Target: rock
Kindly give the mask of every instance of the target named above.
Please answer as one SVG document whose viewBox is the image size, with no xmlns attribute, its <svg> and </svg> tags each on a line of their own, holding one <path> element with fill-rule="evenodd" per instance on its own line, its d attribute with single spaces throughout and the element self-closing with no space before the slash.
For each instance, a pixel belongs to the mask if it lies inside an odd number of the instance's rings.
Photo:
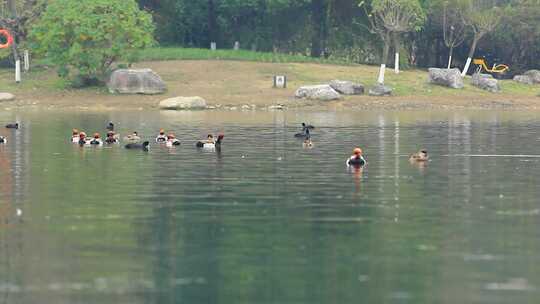
<svg viewBox="0 0 540 304">
<path fill-rule="evenodd" d="M 120 69 L 113 72 L 110 77 L 109 81 L 107 84 L 108 88 L 111 93 L 130 94 L 160 94 L 166 92 L 166 85 L 159 75 L 158 75 L 150 69 Z"/>
<path fill-rule="evenodd" d="M 163 100 L 159 104 L 159 109 L 170 110 L 197 110 L 206 109 L 207 103 L 203 98 L 196 96 L 192 97 L 175 97 Z"/>
<path fill-rule="evenodd" d="M 464 87 L 463 80 L 461 73 L 458 68 L 450 69 L 429 68 L 429 83 L 450 87 L 451 88 L 460 89 Z"/>
<path fill-rule="evenodd" d="M 315 100 L 327 101 L 336 100 L 341 98 L 340 94 L 333 89 L 330 85 L 313 85 L 311 86 L 303 86 L 298 89 L 295 93 L 295 98 L 305 98 Z"/>
<path fill-rule="evenodd" d="M 514 76 L 513 80 L 516 82 L 524 84 L 531 85 L 533 84 L 533 79 L 531 77 L 524 75 L 518 75 Z"/>
<path fill-rule="evenodd" d="M 11 101 L 15 99 L 15 96 L 13 94 L 9 93 L 0 93 L 0 102 L 7 101 Z"/>
<path fill-rule="evenodd" d="M 488 74 L 475 73 L 472 77 L 472 82 L 471 80 L 472 85 L 488 91 L 493 93 L 500 92 L 500 87 L 498 81 Z"/>
<path fill-rule="evenodd" d="M 527 76 L 531 78 L 533 83 L 540 83 L 540 70 L 528 70 L 530 71 L 526 71 L 523 75 Z"/>
<path fill-rule="evenodd" d="M 364 94 L 364 86 L 360 84 L 354 83 L 350 81 L 332 80 L 329 85 L 336 91 L 341 94 L 348 95 L 360 95 Z"/>
<path fill-rule="evenodd" d="M 388 87 L 383 84 L 378 83 L 373 86 L 373 87 L 369 89 L 369 95 L 372 96 L 391 96 L 392 94 L 392 88 Z"/>
</svg>

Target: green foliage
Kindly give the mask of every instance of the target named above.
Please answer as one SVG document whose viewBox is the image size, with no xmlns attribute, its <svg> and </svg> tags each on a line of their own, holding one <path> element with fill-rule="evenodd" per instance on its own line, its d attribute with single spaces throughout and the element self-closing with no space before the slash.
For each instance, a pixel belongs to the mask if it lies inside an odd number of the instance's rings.
<svg viewBox="0 0 540 304">
<path fill-rule="evenodd" d="M 408 32 L 412 30 L 417 31 L 421 30 L 422 26 L 426 20 L 426 16 L 423 8 L 418 0 L 372 0 L 372 12 L 381 18 L 385 27 L 392 32 Z"/>
<path fill-rule="evenodd" d="M 153 34 L 154 28 L 151 17 L 148 13 L 141 11 L 134 0 L 52 0 L 42 17 L 31 29 L 30 38 L 32 50 L 35 54 L 43 56 L 57 66 L 58 72 L 61 77 L 66 78 L 70 76 L 82 85 L 104 79 L 113 63 L 123 60 L 129 60 L 131 51 L 145 48 L 153 44 Z"/>
</svg>

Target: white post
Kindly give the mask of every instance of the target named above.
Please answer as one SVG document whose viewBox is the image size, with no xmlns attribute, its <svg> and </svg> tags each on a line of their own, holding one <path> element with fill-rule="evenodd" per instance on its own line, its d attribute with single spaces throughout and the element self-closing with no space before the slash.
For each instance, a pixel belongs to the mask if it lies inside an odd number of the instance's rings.
<svg viewBox="0 0 540 304">
<path fill-rule="evenodd" d="M 470 57 L 468 57 L 466 63 L 466 64 L 463 70 L 461 75 L 463 76 L 461 77 L 465 77 L 469 68 L 472 58 Z"/>
<path fill-rule="evenodd" d="M 24 50 L 24 66 L 25 72 L 28 72 L 30 68 L 30 61 L 29 52 L 28 50 Z"/>
<path fill-rule="evenodd" d="M 237 41 L 235 41 L 234 46 L 234 50 L 236 51 L 240 49 L 240 43 Z"/>
<path fill-rule="evenodd" d="M 448 64 L 447 69 L 450 69 L 451 68 L 452 56 L 449 56 Z"/>
<path fill-rule="evenodd" d="M 15 81 L 18 83 L 22 82 L 21 81 L 21 71 L 20 60 L 16 60 L 15 69 Z"/>
<path fill-rule="evenodd" d="M 216 42 L 211 42 L 211 50 L 214 51 L 218 48 L 217 47 Z"/>
<path fill-rule="evenodd" d="M 395 61 L 394 70 L 396 74 L 399 74 L 399 54 L 397 51 L 395 54 Z"/>
<path fill-rule="evenodd" d="M 378 78 L 378 83 L 383 84 L 384 84 L 384 77 L 386 65 L 385 64 L 381 64 Z"/>
</svg>

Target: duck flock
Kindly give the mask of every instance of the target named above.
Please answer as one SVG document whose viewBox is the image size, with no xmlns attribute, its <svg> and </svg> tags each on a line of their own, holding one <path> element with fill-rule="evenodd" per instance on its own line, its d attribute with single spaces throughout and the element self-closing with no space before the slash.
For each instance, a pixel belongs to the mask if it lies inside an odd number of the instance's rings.
<svg viewBox="0 0 540 304">
<path fill-rule="evenodd" d="M 70 141 L 81 146 L 98 146 L 116 144 L 120 144 L 120 135 L 115 132 L 115 127 L 113 122 L 109 122 L 106 127 L 106 136 L 103 140 L 99 132 L 89 136 L 83 131 L 77 129 L 73 129 Z M 133 133 L 126 136 L 122 139 L 127 143 L 123 146 L 127 149 L 135 149 L 148 151 L 150 145 L 150 141 L 143 141 L 135 130 Z M 205 140 L 200 140 L 195 143 L 196 148 L 211 150 L 220 150 L 224 138 L 223 134 L 218 135 L 216 140 L 212 134 L 209 134 Z M 163 144 L 169 147 L 181 146 L 181 142 L 178 140 L 173 132 L 166 133 L 164 129 L 160 129 L 158 134 L 155 139 L 156 144 Z M 363 155 L 362 149 L 358 147 L 353 149 L 353 153 L 346 161 L 346 165 L 350 167 L 362 167 L 368 164 Z M 303 146 L 306 148 L 313 148 L 313 143 L 311 140 L 311 130 L 316 128 L 312 125 L 308 125 L 302 122 L 302 128 L 301 132 L 294 134 L 295 138 L 303 140 Z M 412 162 L 427 162 L 429 158 L 427 150 L 423 149 L 418 152 L 410 155 L 409 160 Z M 19 123 L 12 123 L 4 126 L 9 129 L 19 130 Z M 7 144 L 8 140 L 5 136 L 0 136 L 0 144 Z"/>
</svg>

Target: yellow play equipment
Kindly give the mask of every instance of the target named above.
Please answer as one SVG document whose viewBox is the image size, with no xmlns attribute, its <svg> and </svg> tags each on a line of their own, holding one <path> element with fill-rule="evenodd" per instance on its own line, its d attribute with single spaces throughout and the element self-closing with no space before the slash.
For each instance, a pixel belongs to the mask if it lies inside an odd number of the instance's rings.
<svg viewBox="0 0 540 304">
<path fill-rule="evenodd" d="M 509 66 L 508 66 L 504 64 L 494 64 L 492 68 L 488 67 L 485 59 L 483 58 L 477 58 L 473 60 L 473 64 L 477 65 L 477 73 L 481 73 L 483 69 L 486 72 L 495 74 L 496 75 L 501 75 L 505 73 L 509 70 Z"/>
</svg>

